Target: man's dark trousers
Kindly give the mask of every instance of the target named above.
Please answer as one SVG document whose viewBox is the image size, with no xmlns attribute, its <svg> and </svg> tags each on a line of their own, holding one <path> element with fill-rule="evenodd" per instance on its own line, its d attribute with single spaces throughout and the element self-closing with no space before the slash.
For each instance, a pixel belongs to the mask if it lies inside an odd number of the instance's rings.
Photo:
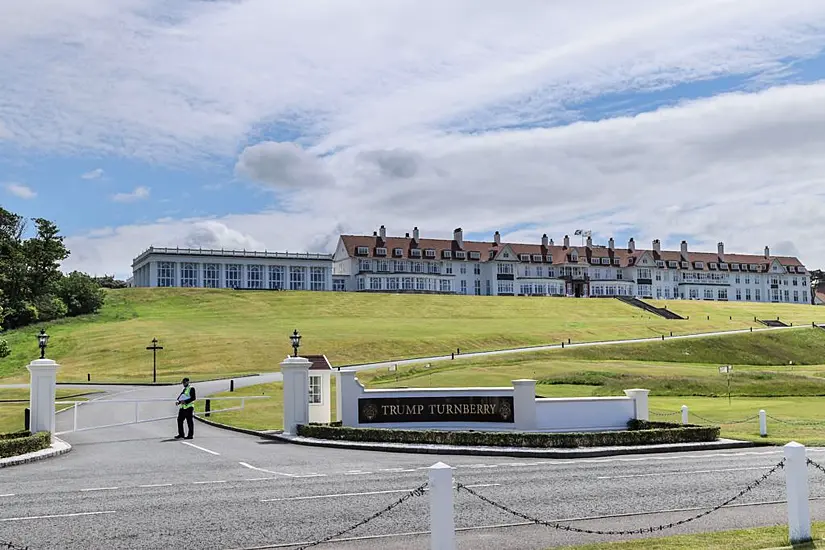
<svg viewBox="0 0 825 550">
<path fill-rule="evenodd" d="M 183 428 L 184 420 L 186 420 L 188 431 L 188 438 L 192 438 L 194 430 L 194 423 L 193 419 L 194 407 L 188 408 L 180 408 L 177 420 L 178 428 L 178 434 L 180 437 L 184 437 L 184 432 Z"/>
</svg>

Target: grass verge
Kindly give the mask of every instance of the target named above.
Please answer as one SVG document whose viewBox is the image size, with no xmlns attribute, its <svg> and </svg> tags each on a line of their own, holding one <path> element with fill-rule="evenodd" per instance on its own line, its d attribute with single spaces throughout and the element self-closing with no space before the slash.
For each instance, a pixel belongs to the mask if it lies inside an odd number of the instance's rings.
<svg viewBox="0 0 825 550">
<path fill-rule="evenodd" d="M 24 429 L 24 411 L 29 405 L 29 389 L 0 389 L 0 434 L 5 433 L 17 432 Z M 57 400 L 68 399 L 79 400 L 84 400 L 89 396 L 100 392 L 95 390 L 89 391 L 74 389 L 68 389 L 58 388 L 56 394 Z M 66 406 L 56 405 L 58 410 Z"/>
</svg>

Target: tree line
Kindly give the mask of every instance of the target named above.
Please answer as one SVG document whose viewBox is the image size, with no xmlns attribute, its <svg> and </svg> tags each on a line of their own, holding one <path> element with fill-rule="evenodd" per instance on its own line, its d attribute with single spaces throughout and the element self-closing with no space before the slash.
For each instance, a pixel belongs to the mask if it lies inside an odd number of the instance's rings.
<svg viewBox="0 0 825 550">
<path fill-rule="evenodd" d="M 56 224 L 44 218 L 32 218 L 33 227 L 29 228 L 29 220 L 0 207 L 0 327 L 7 329 L 13 329 L 39 322 L 46 322 L 61 318 L 97 312 L 103 304 L 104 294 L 102 287 L 116 284 L 113 278 L 111 282 L 106 278 L 99 280 L 77 271 L 65 275 L 60 269 L 60 263 L 71 255 Z M 11 353 L 6 342 L 0 338 L 0 358 Z"/>
</svg>

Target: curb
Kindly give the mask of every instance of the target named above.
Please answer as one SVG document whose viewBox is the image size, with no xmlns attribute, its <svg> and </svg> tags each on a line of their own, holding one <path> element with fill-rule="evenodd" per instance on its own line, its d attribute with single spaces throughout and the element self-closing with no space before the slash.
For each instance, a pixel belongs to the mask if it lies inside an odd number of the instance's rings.
<svg viewBox="0 0 825 550">
<path fill-rule="evenodd" d="M 0 459 L 0 468 L 2 468 L 30 463 L 62 455 L 67 453 L 72 450 L 72 446 L 68 443 L 52 435 L 52 443 L 49 448 L 17 456 Z"/>
<path fill-rule="evenodd" d="M 489 456 L 561 459 L 602 457 L 641 454 L 654 454 L 711 450 L 722 450 L 757 447 L 771 445 L 754 442 L 731 440 L 704 443 L 602 448 L 567 450 L 552 450 L 486 447 L 465 447 L 429 445 L 374 443 L 326 440 L 246 429 L 219 423 L 196 416 L 197 420 L 213 427 L 226 430 L 297 445 L 331 448 L 412 454 L 429 454 L 475 456 Z"/>
</svg>

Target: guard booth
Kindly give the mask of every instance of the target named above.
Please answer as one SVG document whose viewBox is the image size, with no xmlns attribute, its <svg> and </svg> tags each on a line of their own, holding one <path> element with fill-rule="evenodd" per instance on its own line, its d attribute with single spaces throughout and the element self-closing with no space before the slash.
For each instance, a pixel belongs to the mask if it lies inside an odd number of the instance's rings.
<svg viewBox="0 0 825 550">
<path fill-rule="evenodd" d="M 332 368 L 325 355 L 303 355 L 302 357 L 310 361 L 311 365 L 308 370 L 309 381 L 308 385 L 309 423 L 327 423 L 331 422 L 331 382 Z"/>
</svg>

